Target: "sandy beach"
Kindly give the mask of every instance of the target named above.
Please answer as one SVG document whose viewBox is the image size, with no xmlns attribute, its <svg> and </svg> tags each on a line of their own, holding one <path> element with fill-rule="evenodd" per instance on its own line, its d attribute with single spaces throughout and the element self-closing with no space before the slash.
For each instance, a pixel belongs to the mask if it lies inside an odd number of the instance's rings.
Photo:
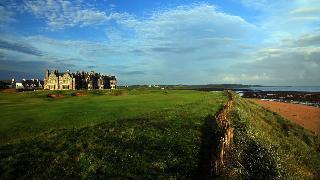
<svg viewBox="0 0 320 180">
<path fill-rule="evenodd" d="M 288 119 L 304 127 L 305 128 L 310 130 L 316 133 L 320 133 L 320 108 L 303 105 L 298 104 L 294 104 L 279 102 L 266 101 L 255 99 L 250 99 L 260 105 L 261 105 L 270 110 L 275 112 Z"/>
</svg>

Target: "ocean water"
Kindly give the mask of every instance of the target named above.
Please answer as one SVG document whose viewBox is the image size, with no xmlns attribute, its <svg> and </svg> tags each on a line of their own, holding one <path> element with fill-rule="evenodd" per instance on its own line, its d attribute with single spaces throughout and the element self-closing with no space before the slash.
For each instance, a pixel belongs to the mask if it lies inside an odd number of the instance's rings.
<svg viewBox="0 0 320 180">
<path fill-rule="evenodd" d="M 320 92 L 320 86 L 272 86 L 268 87 L 251 87 L 246 89 L 250 89 L 260 91 L 290 91 L 307 92 Z"/>
</svg>

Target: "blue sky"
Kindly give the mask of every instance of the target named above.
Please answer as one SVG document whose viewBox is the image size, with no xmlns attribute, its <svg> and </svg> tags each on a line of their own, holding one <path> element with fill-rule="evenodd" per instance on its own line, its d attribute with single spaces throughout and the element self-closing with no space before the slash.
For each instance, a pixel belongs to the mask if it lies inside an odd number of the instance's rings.
<svg viewBox="0 0 320 180">
<path fill-rule="evenodd" d="M 215 0 L 203 1 L 181 0 L 175 1 L 161 0 L 76 0 L 72 1 L 60 0 L 1 0 L 0 7 L 0 79 L 20 78 L 24 76 L 28 78 L 36 77 L 42 79 L 45 68 L 64 70 L 69 69 L 73 71 L 81 70 L 88 71 L 94 70 L 103 73 L 116 75 L 121 85 L 132 84 L 189 84 L 234 83 L 272 85 L 320 85 L 320 0 L 280 0 L 276 1 L 262 0 Z"/>
</svg>

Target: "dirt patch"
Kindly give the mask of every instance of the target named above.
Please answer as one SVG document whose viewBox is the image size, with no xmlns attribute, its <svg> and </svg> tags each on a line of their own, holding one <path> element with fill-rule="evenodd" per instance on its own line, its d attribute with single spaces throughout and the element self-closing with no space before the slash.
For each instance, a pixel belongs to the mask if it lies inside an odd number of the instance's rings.
<svg viewBox="0 0 320 180">
<path fill-rule="evenodd" d="M 65 96 L 62 94 L 48 94 L 47 97 L 51 98 L 55 98 L 56 99 L 57 98 L 61 98 Z"/>
<path fill-rule="evenodd" d="M 275 112 L 288 119 L 302 126 L 307 129 L 319 134 L 320 132 L 320 108 L 303 105 L 298 104 L 294 104 L 279 102 L 266 101 L 254 99 L 250 99 L 260 105 L 261 105 L 270 110 Z"/>
<path fill-rule="evenodd" d="M 84 92 L 76 92 L 71 94 L 73 95 L 71 96 L 86 96 L 88 95 Z"/>
<path fill-rule="evenodd" d="M 17 91 L 17 90 L 13 88 L 8 88 L 10 89 L 0 89 L 0 92 L 7 93 L 16 93 Z"/>
</svg>

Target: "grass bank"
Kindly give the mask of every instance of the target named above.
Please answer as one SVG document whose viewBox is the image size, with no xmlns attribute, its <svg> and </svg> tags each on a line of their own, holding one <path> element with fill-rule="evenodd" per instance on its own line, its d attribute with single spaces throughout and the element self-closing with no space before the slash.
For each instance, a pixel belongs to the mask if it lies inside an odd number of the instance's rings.
<svg viewBox="0 0 320 180">
<path fill-rule="evenodd" d="M 1 120 L 2 147 L 0 145 L 0 178 L 36 178 L 43 179 L 48 177 L 52 179 L 71 178 L 113 178 L 117 177 L 138 179 L 169 178 L 191 178 L 197 176 L 203 138 L 203 130 L 208 120 L 213 120 L 212 118 L 228 98 L 221 92 L 174 91 L 125 90 L 121 91 L 86 91 L 87 96 L 75 97 L 70 95 L 74 92 L 65 91 L 61 92 L 66 96 L 55 99 L 47 98 L 47 92 L 34 92 L 14 94 L 1 94 L 1 113 L 6 117 Z"/>
<path fill-rule="evenodd" d="M 234 106 L 232 114 L 231 125 L 234 129 L 234 139 L 233 148 L 230 153 L 229 163 L 225 170 L 225 177 L 237 179 L 241 178 L 244 179 L 315 179 L 320 178 L 320 139 L 301 127 L 283 118 L 277 114 L 266 109 L 248 100 L 236 97 L 234 101 Z"/>
</svg>

